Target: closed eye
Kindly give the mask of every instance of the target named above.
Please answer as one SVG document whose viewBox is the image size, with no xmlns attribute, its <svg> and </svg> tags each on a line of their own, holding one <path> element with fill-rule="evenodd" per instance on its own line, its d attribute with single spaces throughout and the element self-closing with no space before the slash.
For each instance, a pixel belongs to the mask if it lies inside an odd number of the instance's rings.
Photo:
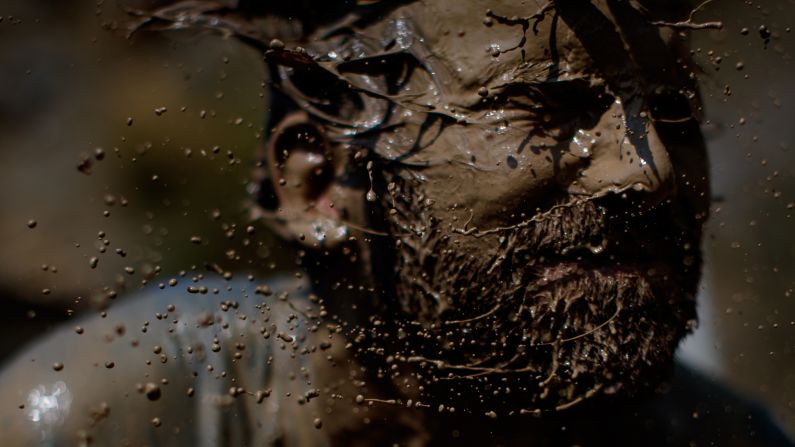
<svg viewBox="0 0 795 447">
<path fill-rule="evenodd" d="M 507 86 L 498 96 L 503 96 L 505 105 L 518 108 L 530 112 L 533 120 L 541 127 L 551 130 L 556 129 L 573 132 L 580 128 L 593 128 L 615 99 L 600 87 L 591 85 L 587 80 L 573 80 L 571 81 L 546 82 L 535 84 L 516 84 Z"/>
</svg>

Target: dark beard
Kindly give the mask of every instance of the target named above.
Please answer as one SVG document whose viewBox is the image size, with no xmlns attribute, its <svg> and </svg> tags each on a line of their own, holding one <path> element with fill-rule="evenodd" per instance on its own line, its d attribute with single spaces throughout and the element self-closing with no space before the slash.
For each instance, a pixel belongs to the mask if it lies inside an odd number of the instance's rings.
<svg viewBox="0 0 795 447">
<path fill-rule="evenodd" d="M 637 214 L 638 206 L 615 197 L 560 204 L 529 220 L 509 228 L 451 231 L 448 223 L 445 229 L 421 205 L 421 195 L 402 180 L 394 181 L 389 206 L 395 209 L 388 217 L 392 235 L 400 241 L 393 266 L 395 323 L 402 342 L 395 346 L 397 358 L 413 365 L 424 383 L 423 399 L 430 402 L 512 412 L 564 409 L 593 396 L 608 394 L 634 395 L 659 383 L 670 366 L 678 342 L 696 326 L 695 297 L 699 274 L 700 225 L 671 203 Z M 604 253 L 594 257 L 588 249 L 608 242 Z M 479 238 L 476 251 L 466 238 Z M 614 247 L 618 242 L 632 246 L 632 250 Z"/>
</svg>

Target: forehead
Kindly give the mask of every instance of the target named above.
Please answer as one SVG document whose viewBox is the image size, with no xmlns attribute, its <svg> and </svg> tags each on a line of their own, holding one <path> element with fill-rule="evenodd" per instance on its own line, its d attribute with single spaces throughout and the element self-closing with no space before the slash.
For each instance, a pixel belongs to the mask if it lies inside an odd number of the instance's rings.
<svg viewBox="0 0 795 447">
<path fill-rule="evenodd" d="M 441 64 L 464 86 L 476 86 L 511 82 L 515 76 L 544 80 L 553 74 L 561 78 L 581 77 L 587 74 L 591 66 L 587 53 L 574 34 L 563 21 L 556 18 L 553 11 L 542 12 L 544 7 L 531 0 L 515 1 L 472 0 L 463 1 L 446 0 L 420 0 L 394 10 L 388 17 L 393 20 L 405 19 L 415 27 L 416 31 L 435 59 Z"/>
<path fill-rule="evenodd" d="M 615 85 L 642 78 L 656 85 L 679 84 L 673 69 L 681 40 L 672 30 L 651 26 L 651 21 L 675 14 L 674 2 L 662 10 L 651 7 L 647 0 L 640 7 L 638 2 L 608 2 L 604 0 L 557 3 L 539 0 L 415 0 L 394 8 L 358 31 L 375 40 L 394 31 L 396 23 L 409 28 L 404 31 L 423 48 L 422 61 L 433 72 L 435 79 L 448 81 L 441 88 L 454 95 L 459 87 L 470 93 L 481 86 L 492 87 L 514 82 L 529 83 L 585 78 L 599 78 Z"/>
</svg>

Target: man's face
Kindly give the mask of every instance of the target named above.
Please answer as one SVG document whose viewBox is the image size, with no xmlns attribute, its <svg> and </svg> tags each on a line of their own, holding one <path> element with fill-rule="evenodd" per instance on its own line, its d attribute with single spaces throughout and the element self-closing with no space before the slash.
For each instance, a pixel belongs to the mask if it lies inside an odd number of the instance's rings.
<svg viewBox="0 0 795 447">
<path fill-rule="evenodd" d="M 387 188 L 378 200 L 396 245 L 394 260 L 377 259 L 375 268 L 393 281 L 393 299 L 399 314 L 398 325 L 408 341 L 394 353 L 404 361 L 416 365 L 430 382 L 426 389 L 440 401 L 462 393 L 483 402 L 509 404 L 513 409 L 563 408 L 596 394 L 632 390 L 656 379 L 653 372 L 670 361 L 677 343 L 695 324 L 695 297 L 700 261 L 700 228 L 708 209 L 705 148 L 690 109 L 696 97 L 693 85 L 681 73 L 690 74 L 672 48 L 676 36 L 662 35 L 625 2 L 591 3 L 542 11 L 534 2 L 510 2 L 429 0 L 415 2 L 391 11 L 387 18 L 365 27 L 346 42 L 348 51 L 368 63 L 339 71 L 356 87 L 383 95 L 377 101 L 392 102 L 388 112 L 368 112 L 366 106 L 347 113 L 360 123 L 382 121 L 379 130 L 350 140 L 366 143 L 381 160 Z M 356 133 L 331 125 L 329 135 Z"/>
</svg>

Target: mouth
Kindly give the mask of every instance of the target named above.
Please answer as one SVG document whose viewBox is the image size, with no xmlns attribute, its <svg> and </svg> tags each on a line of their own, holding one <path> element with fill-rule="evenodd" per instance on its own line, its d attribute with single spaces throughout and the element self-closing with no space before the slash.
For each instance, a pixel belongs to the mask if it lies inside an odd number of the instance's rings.
<svg viewBox="0 0 795 447">
<path fill-rule="evenodd" d="M 697 232 L 691 231 L 698 225 L 690 225 L 667 204 L 660 205 L 640 215 L 633 213 L 631 207 L 619 206 L 615 203 L 615 198 L 605 198 L 598 205 L 606 215 L 605 226 L 585 241 L 581 239 L 573 245 L 556 250 L 549 247 L 539 253 L 536 259 L 539 266 L 553 268 L 557 267 L 563 270 L 576 267 L 589 270 L 597 270 L 607 273 L 611 271 L 631 273 L 661 279 L 668 279 L 673 275 L 686 275 L 698 271 L 700 267 L 699 237 Z"/>
<path fill-rule="evenodd" d="M 661 297 L 669 296 L 667 292 L 680 289 L 684 284 L 689 284 L 698 276 L 700 269 L 700 257 L 698 253 L 682 253 L 677 247 L 659 248 L 651 244 L 646 245 L 632 242 L 619 245 L 602 244 L 598 250 L 594 250 L 590 247 L 580 247 L 568 250 L 563 253 L 541 257 L 533 268 L 536 280 L 534 287 L 553 287 L 554 283 L 564 284 L 570 281 L 576 281 L 584 276 L 596 276 L 604 278 L 611 278 L 619 284 L 645 283 Z"/>
<path fill-rule="evenodd" d="M 671 248 L 654 247 L 658 244 L 640 242 L 636 240 L 627 241 L 615 240 L 609 243 L 607 238 L 603 238 L 599 243 L 576 246 L 556 253 L 547 252 L 540 255 L 537 259 L 537 264 L 544 267 L 565 266 L 578 266 L 582 268 L 605 270 L 613 269 L 623 271 L 645 269 L 656 269 L 663 267 L 670 271 L 678 258 L 681 264 L 681 255 L 677 256 Z"/>
</svg>

